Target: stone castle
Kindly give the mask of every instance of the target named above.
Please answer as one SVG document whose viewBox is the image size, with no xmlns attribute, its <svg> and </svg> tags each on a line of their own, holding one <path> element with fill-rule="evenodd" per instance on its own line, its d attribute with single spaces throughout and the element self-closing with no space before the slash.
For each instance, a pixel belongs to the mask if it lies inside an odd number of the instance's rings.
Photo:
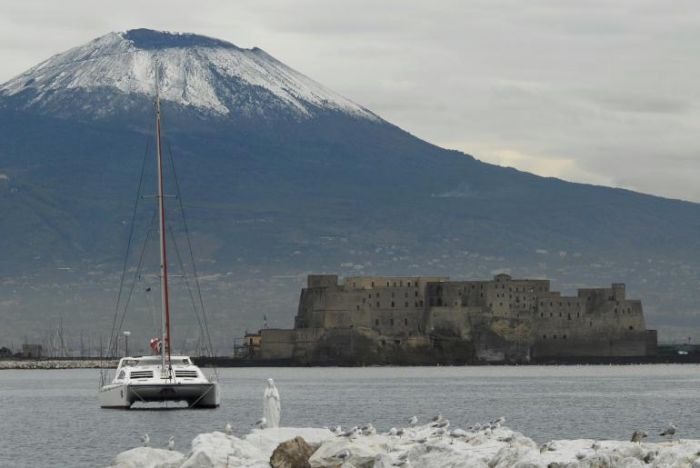
<svg viewBox="0 0 700 468">
<path fill-rule="evenodd" d="M 576 296 L 564 296 L 550 289 L 550 280 L 532 279 L 515 279 L 506 274 L 499 274 L 489 281 L 452 281 L 444 277 L 346 277 L 340 283 L 337 275 L 309 275 L 307 287 L 302 290 L 294 329 L 263 329 L 260 333 L 260 358 L 274 360 L 288 360 L 303 364 L 343 363 L 374 364 L 408 364 L 498 362 L 542 362 L 572 359 L 649 357 L 656 353 L 656 330 L 646 330 L 641 301 L 626 298 L 625 284 L 613 283 L 610 288 L 580 289 Z"/>
</svg>

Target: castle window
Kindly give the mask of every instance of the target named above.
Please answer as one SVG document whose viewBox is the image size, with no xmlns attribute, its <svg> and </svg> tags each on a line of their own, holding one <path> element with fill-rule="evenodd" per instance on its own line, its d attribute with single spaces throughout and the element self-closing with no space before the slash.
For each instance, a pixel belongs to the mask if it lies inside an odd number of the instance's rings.
<svg viewBox="0 0 700 468">
<path fill-rule="evenodd" d="M 414 307 L 418 307 L 418 303 L 416 300 L 414 303 Z"/>
<path fill-rule="evenodd" d="M 557 335 L 552 335 L 553 340 L 554 339 L 557 339 Z"/>
<path fill-rule="evenodd" d="M 590 327 L 592 327 L 592 321 L 590 321 L 589 324 Z"/>
<path fill-rule="evenodd" d="M 371 308 L 372 308 L 372 306 L 371 301 L 369 304 L 368 302 L 368 307 Z"/>
<path fill-rule="evenodd" d="M 390 286 L 390 282 L 388 280 L 386 283 L 387 288 L 388 287 Z"/>
<path fill-rule="evenodd" d="M 408 292 L 405 292 L 404 295 L 405 298 L 409 297 L 408 296 Z"/>
<path fill-rule="evenodd" d="M 404 324 L 407 325 L 408 325 L 408 320 L 406 317 L 404 320 Z"/>
<path fill-rule="evenodd" d="M 577 318 L 580 318 L 580 312 L 577 312 Z"/>
<path fill-rule="evenodd" d="M 390 319 L 390 325 L 393 326 L 394 324 L 394 319 L 392 319 L 394 318 Z"/>
<path fill-rule="evenodd" d="M 550 302 L 550 307 L 553 306 L 553 302 Z"/>
<path fill-rule="evenodd" d="M 423 300 L 420 300 L 419 303 L 419 304 L 422 308 L 423 304 Z"/>
<path fill-rule="evenodd" d="M 629 326 L 629 330 L 634 330 L 634 326 Z"/>
<path fill-rule="evenodd" d="M 415 291 L 414 296 L 417 297 L 418 297 L 418 291 Z"/>
<path fill-rule="evenodd" d="M 442 298 L 438 298 L 437 301 L 437 306 L 441 306 L 443 305 L 442 302 Z"/>
<path fill-rule="evenodd" d="M 392 308 L 395 307 L 395 304 L 393 300 L 391 303 L 391 306 Z"/>
<path fill-rule="evenodd" d="M 489 308 L 492 308 L 493 306 L 493 304 L 491 303 L 489 303 Z"/>
<path fill-rule="evenodd" d="M 559 312 L 559 317 L 562 317 L 562 312 Z"/>
<path fill-rule="evenodd" d="M 363 297 L 362 300 L 363 305 L 366 301 L 366 298 Z"/>
<path fill-rule="evenodd" d="M 407 302 L 405 302 L 405 307 L 408 308 L 409 307 L 409 303 Z"/>
<path fill-rule="evenodd" d="M 499 306 L 503 306 L 503 303 L 501 302 L 499 302 Z"/>
<path fill-rule="evenodd" d="M 374 281 L 371 282 L 371 287 L 374 287 L 375 285 Z"/>
<path fill-rule="evenodd" d="M 378 326 L 379 326 L 379 319 L 375 319 L 375 325 Z"/>
<path fill-rule="evenodd" d="M 358 310 L 360 310 L 360 306 L 358 304 L 356 307 L 356 310 L 360 311 Z"/>
<path fill-rule="evenodd" d="M 411 281 L 407 282 L 407 287 L 411 287 L 411 282 L 409 282 Z"/>
<path fill-rule="evenodd" d="M 566 340 L 567 339 L 567 335 L 565 333 L 562 338 Z"/>
<path fill-rule="evenodd" d="M 370 294 L 369 292 L 368 297 L 371 298 L 372 296 L 371 292 Z"/>
<path fill-rule="evenodd" d="M 353 288 L 356 288 L 356 282 L 353 282 Z"/>
<path fill-rule="evenodd" d="M 376 293 L 376 297 L 379 298 L 380 298 L 380 293 Z"/>
<path fill-rule="evenodd" d="M 568 316 L 568 320 L 571 320 L 571 315 L 569 312 Z"/>
<path fill-rule="evenodd" d="M 397 284 L 394 280 L 393 285 L 395 288 Z"/>
<path fill-rule="evenodd" d="M 544 317 L 544 313 L 542 313 L 540 315 L 542 319 Z"/>
<path fill-rule="evenodd" d="M 376 303 L 376 307 L 379 308 L 380 308 L 380 303 L 378 300 Z"/>
<path fill-rule="evenodd" d="M 547 339 L 547 335 L 545 334 L 544 333 L 542 337 L 544 338 L 542 339 Z"/>
<path fill-rule="evenodd" d="M 553 313 L 551 311 L 550 314 L 550 318 L 553 317 Z"/>
</svg>

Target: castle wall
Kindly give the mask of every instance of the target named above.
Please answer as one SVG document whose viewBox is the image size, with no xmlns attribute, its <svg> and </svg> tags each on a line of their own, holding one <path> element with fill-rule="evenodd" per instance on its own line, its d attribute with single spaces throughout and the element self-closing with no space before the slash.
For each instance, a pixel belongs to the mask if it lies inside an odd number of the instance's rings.
<svg viewBox="0 0 700 468">
<path fill-rule="evenodd" d="M 325 330 L 321 328 L 307 328 L 305 329 L 265 329 L 261 330 L 261 341 L 260 354 L 262 359 L 296 359 L 304 362 L 313 352 L 318 342 L 325 334 Z"/>
<path fill-rule="evenodd" d="M 440 282 L 443 278 L 437 277 L 347 277 L 340 285 L 335 277 L 322 278 L 315 276 L 312 281 L 310 276 L 308 287 L 302 290 L 299 307 L 295 323 L 295 328 L 365 328 L 370 329 L 382 335 L 404 337 L 418 336 L 424 333 L 425 285 L 431 282 Z"/>
<path fill-rule="evenodd" d="M 501 359 L 523 361 L 531 357 L 541 359 L 561 357 L 646 356 L 655 351 L 655 337 L 646 330 L 641 301 L 626 299 L 625 284 L 615 283 L 608 288 L 580 289 L 576 296 L 562 296 L 559 292 L 550 291 L 550 281 L 538 279 L 514 279 L 504 273 L 485 281 L 454 281 L 441 277 L 347 277 L 340 281 L 336 275 L 309 275 L 307 286 L 301 292 L 294 330 L 263 330 L 262 356 L 271 359 L 291 358 L 308 360 L 321 355 L 339 358 L 353 354 L 358 336 L 363 346 L 381 351 L 382 346 L 410 347 L 411 343 L 444 348 L 445 343 L 470 343 L 476 356 L 486 360 Z"/>
</svg>

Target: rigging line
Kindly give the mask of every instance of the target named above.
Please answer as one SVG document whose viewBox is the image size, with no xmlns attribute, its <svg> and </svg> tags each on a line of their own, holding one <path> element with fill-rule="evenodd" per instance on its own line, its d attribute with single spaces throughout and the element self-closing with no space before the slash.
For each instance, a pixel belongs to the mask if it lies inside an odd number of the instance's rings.
<svg viewBox="0 0 700 468">
<path fill-rule="evenodd" d="M 136 195 L 133 208 L 127 245 L 127 247 L 124 258 L 122 271 L 120 279 L 119 288 L 110 336 L 110 339 L 107 350 L 111 350 L 113 337 L 115 333 L 115 328 L 121 300 L 129 255 L 131 248 L 135 226 L 135 219 L 140 198 L 140 194 L 142 189 L 147 157 L 150 147 L 151 136 L 149 135 L 146 139 L 146 145 L 144 153 Z"/>
<path fill-rule="evenodd" d="M 183 274 L 183 279 L 190 298 L 195 315 L 196 319 L 197 319 L 200 331 L 200 335 L 204 334 L 204 330 L 202 322 L 200 318 L 198 309 L 197 308 L 188 277 L 186 274 L 180 251 L 173 232 L 172 227 L 168 222 L 168 232 L 170 236 L 176 254 L 176 258 L 178 262 L 180 269 Z"/>
<path fill-rule="evenodd" d="M 137 281 L 142 269 L 145 253 L 151 234 L 154 230 L 153 226 L 157 217 L 157 210 L 154 210 L 151 220 L 150 227 L 147 232 L 141 251 L 137 265 L 125 304 L 124 305 L 119 326 L 116 330 L 121 330 L 125 319 L 126 315 Z M 114 340 L 116 353 L 116 346 L 117 340 Z"/>
<path fill-rule="evenodd" d="M 183 205 L 178 178 L 177 177 L 171 145 L 167 142 L 168 148 L 168 152 L 174 178 L 178 202 L 183 222 L 186 239 L 191 261 L 194 278 L 204 322 L 204 328 L 211 355 L 213 358 L 213 347 L 208 327 L 208 322 L 204 305 L 196 264 L 193 253 L 190 235 Z"/>
</svg>

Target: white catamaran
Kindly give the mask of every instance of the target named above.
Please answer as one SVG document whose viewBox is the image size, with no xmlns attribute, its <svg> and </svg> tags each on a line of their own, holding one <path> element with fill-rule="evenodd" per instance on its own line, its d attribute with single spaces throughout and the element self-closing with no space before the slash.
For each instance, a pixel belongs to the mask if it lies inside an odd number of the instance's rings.
<svg viewBox="0 0 700 468">
<path fill-rule="evenodd" d="M 111 382 L 101 385 L 99 393 L 100 406 L 104 408 L 130 408 L 135 402 L 186 402 L 190 408 L 212 408 L 220 406 L 220 391 L 218 383 L 214 378 L 205 376 L 201 369 L 187 356 L 171 354 L 170 308 L 168 290 L 168 268 L 166 242 L 166 230 L 163 173 L 163 163 L 161 143 L 161 124 L 157 69 L 156 71 L 156 87 L 155 110 L 156 118 L 157 192 L 159 219 L 161 299 L 162 305 L 162 339 L 151 340 L 151 347 L 156 354 L 150 356 L 132 357 L 124 357 L 120 359 L 114 378 Z"/>
</svg>

